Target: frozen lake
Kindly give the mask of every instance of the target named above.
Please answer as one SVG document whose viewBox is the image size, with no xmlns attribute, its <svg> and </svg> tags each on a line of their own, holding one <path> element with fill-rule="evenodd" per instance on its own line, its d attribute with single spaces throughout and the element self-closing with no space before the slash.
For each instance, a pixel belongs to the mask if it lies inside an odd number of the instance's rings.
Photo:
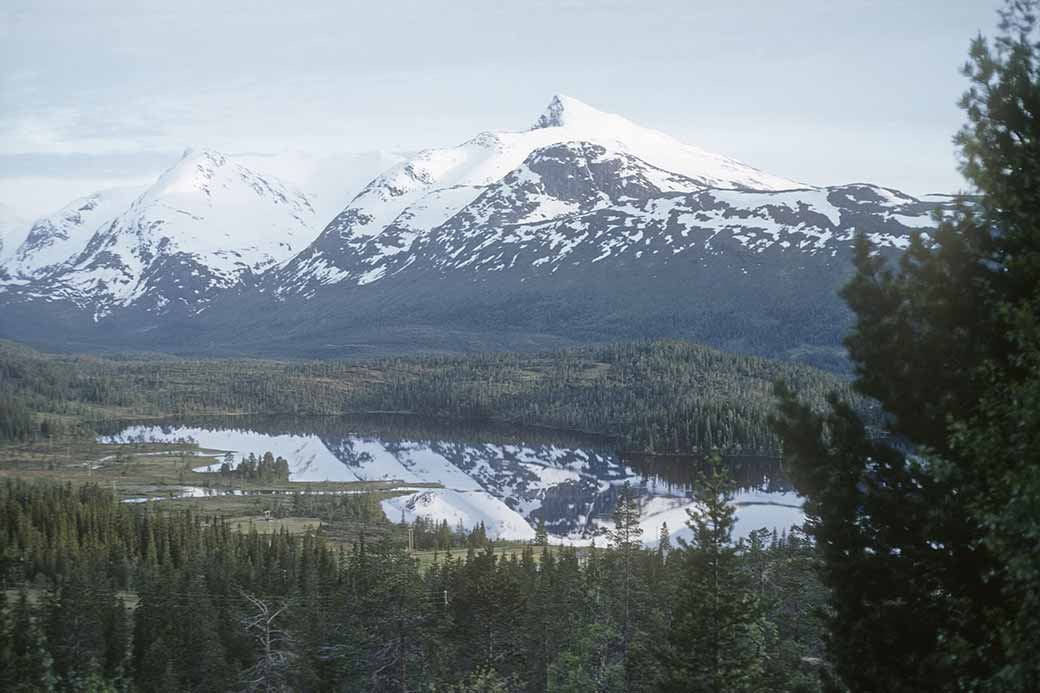
<svg viewBox="0 0 1040 693">
<path fill-rule="evenodd" d="M 235 464 L 245 456 L 270 452 L 289 461 L 291 481 L 299 482 L 302 491 L 313 482 L 391 481 L 406 492 L 383 502 L 383 510 L 392 521 L 423 516 L 470 528 L 483 522 L 492 538 L 531 540 L 540 518 L 555 541 L 587 544 L 601 529 L 610 525 L 618 490 L 627 480 L 641 495 L 643 541 L 655 545 L 664 522 L 673 536 L 689 537 L 686 509 L 694 507 L 691 488 L 699 461 L 692 458 L 624 458 L 605 441 L 504 426 L 470 425 L 391 416 L 356 418 L 318 417 L 243 417 L 155 422 L 119 426 L 98 437 L 105 443 L 160 442 L 191 442 L 215 456 L 201 459 L 198 471 L 216 470 L 226 458 Z M 803 521 L 800 500 L 782 478 L 776 461 L 763 458 L 729 458 L 727 464 L 736 483 L 737 535 L 762 527 L 781 531 Z M 437 484 L 441 488 L 416 488 L 416 484 Z"/>
</svg>

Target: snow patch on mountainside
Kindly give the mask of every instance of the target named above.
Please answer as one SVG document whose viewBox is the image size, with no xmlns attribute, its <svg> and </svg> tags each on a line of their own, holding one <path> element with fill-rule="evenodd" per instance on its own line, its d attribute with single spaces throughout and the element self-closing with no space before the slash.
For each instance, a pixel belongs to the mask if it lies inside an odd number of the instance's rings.
<svg viewBox="0 0 1040 693">
<path fill-rule="evenodd" d="M 383 151 L 336 153 L 318 155 L 302 152 L 286 152 L 275 154 L 234 154 L 235 160 L 251 170 L 268 174 L 304 193 L 314 209 L 316 221 L 323 226 L 340 213 L 359 192 L 377 176 L 405 159 L 409 154 Z"/>
<path fill-rule="evenodd" d="M 377 278 L 395 275 L 416 262 L 446 275 L 461 270 L 480 273 L 515 272 L 526 277 L 606 261 L 657 266 L 684 252 L 702 258 L 726 255 L 750 259 L 770 253 L 833 257 L 850 251 L 856 232 L 865 232 L 880 248 L 905 249 L 914 231 L 928 228 L 932 206 L 909 198 L 872 203 L 848 199 L 851 193 L 862 197 L 873 190 L 863 186 L 771 192 L 698 189 L 691 181 L 674 175 L 666 181 L 671 189 L 665 191 L 652 174 L 659 171 L 632 157 L 611 153 L 596 144 L 570 143 L 536 151 L 517 169 L 484 190 L 480 197 L 440 226 L 416 238 L 416 244 L 407 254 L 378 252 L 354 257 L 354 272 Z"/>
<path fill-rule="evenodd" d="M 377 178 L 304 251 L 267 277 L 272 293 L 285 299 L 295 294 L 310 298 L 327 284 L 372 285 L 407 271 L 433 270 L 446 275 L 460 270 L 483 273 L 510 272 L 537 275 L 609 261 L 659 265 L 682 253 L 702 258 L 724 255 L 759 256 L 771 253 L 833 257 L 850 252 L 855 234 L 863 232 L 883 249 L 905 250 L 914 231 L 933 229 L 932 202 L 918 200 L 896 190 L 865 184 L 817 188 L 767 176 L 728 159 L 705 153 L 617 116 L 600 112 L 566 97 L 557 97 L 532 129 L 525 132 L 488 132 L 452 149 L 426 151 Z"/>
<path fill-rule="evenodd" d="M 600 112 L 571 97 L 556 96 L 532 129 L 521 132 L 485 132 L 456 147 L 424 151 L 375 178 L 326 228 L 313 246 L 287 265 L 276 290 L 278 294 L 311 292 L 317 286 L 351 280 L 369 283 L 388 274 L 374 269 L 385 257 L 407 253 L 418 240 L 475 201 L 490 186 L 517 169 L 535 152 L 565 143 L 581 143 L 598 147 L 603 156 L 623 160 L 617 175 L 625 179 L 624 163 L 638 161 L 636 168 L 661 192 L 681 192 L 712 187 L 772 190 L 804 188 L 803 184 L 773 176 L 728 158 L 706 152 L 612 114 Z M 569 207 L 558 204 L 540 209 L 537 199 L 530 204 L 531 212 L 546 218 L 568 213 Z M 514 174 L 515 184 L 524 185 L 522 173 Z"/>
<path fill-rule="evenodd" d="M 29 228 L 22 242 L 5 260 L 5 268 L 14 278 L 27 279 L 40 276 L 62 264 L 74 260 L 83 251 L 93 235 L 101 228 L 109 224 L 143 192 L 143 188 L 131 187 L 105 190 L 73 201 L 56 212 L 34 222 Z"/>
<path fill-rule="evenodd" d="M 215 293 L 234 286 L 246 277 L 256 275 L 292 256 L 314 238 L 316 225 L 315 212 L 305 195 L 270 177 L 261 175 L 218 152 L 188 150 L 180 160 L 110 222 L 93 234 L 81 252 L 48 278 L 48 283 L 36 290 L 48 298 L 65 298 L 92 308 L 97 319 L 116 309 L 142 301 L 149 310 L 164 310 L 173 302 L 197 311 Z"/>
</svg>

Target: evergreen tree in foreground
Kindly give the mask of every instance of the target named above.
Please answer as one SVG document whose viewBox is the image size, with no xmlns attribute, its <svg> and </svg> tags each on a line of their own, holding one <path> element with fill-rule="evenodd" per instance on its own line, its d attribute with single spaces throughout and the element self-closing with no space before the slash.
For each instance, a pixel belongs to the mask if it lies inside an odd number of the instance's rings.
<svg viewBox="0 0 1040 693">
<path fill-rule="evenodd" d="M 828 650 L 840 683 L 855 691 L 942 690 L 1040 691 L 1040 464 L 1040 61 L 1037 0 L 1010 0 L 1001 14 L 1001 34 L 993 41 L 975 39 L 965 73 L 972 83 L 962 102 L 969 121 L 957 136 L 963 171 L 977 193 L 930 238 L 916 237 L 896 268 L 890 268 L 862 238 L 857 243 L 856 274 L 843 293 L 857 319 L 846 343 L 856 367 L 856 389 L 880 402 L 890 414 L 889 429 L 917 448 L 912 456 L 874 439 L 852 409 L 833 399 L 830 414 L 816 414 L 781 387 L 782 409 L 774 425 L 784 440 L 787 465 L 800 492 L 807 497 L 809 524 L 823 558 L 822 580 L 832 589 Z"/>
<path fill-rule="evenodd" d="M 730 500 L 734 492 L 718 454 L 710 459 L 710 474 L 700 476 L 695 495 L 700 507 L 699 512 L 689 511 L 687 524 L 693 532 L 693 540 L 682 549 L 683 575 L 665 659 L 665 690 L 716 693 L 763 690 L 765 650 L 770 631 L 737 547 L 732 543 L 735 509 Z"/>
</svg>

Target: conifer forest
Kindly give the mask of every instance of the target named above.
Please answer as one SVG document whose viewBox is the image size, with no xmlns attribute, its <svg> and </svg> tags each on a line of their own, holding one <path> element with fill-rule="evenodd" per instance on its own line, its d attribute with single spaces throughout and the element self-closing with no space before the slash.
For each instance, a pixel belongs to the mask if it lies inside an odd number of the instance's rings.
<svg viewBox="0 0 1040 693">
<path fill-rule="evenodd" d="M 166 692 L 190 691 L 488 693 L 554 692 L 1033 693 L 1040 690 L 1040 1 L 1006 0 L 998 13 L 999 29 L 973 38 L 963 69 L 962 124 L 952 142 L 968 192 L 945 201 L 930 232 L 915 232 L 898 253 L 880 249 L 881 234 L 857 233 L 840 298 L 851 316 L 841 355 L 814 360 L 733 353 L 664 334 L 550 348 L 422 353 L 327 359 L 223 357 L 102 349 L 86 353 L 0 339 L 0 691 Z M 177 438 L 181 430 L 205 433 L 211 420 L 229 444 Z M 540 168 L 506 178 L 517 196 Z M 355 209 L 335 223 L 360 223 Z M 397 170 L 422 178 L 411 163 Z"/>
</svg>

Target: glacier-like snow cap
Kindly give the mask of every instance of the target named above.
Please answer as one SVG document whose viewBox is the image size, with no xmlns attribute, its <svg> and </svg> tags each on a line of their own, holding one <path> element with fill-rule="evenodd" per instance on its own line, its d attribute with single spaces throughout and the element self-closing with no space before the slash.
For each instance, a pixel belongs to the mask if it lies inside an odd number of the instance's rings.
<svg viewBox="0 0 1040 693">
<path fill-rule="evenodd" d="M 663 132 L 639 125 L 622 116 L 599 110 L 571 96 L 556 94 L 528 132 L 533 134 L 543 132 L 547 134 L 540 139 L 585 141 L 603 145 L 609 149 L 619 149 L 665 170 L 704 182 L 705 187 L 736 188 L 759 190 L 780 190 L 803 189 L 809 186 L 793 180 L 775 176 L 743 163 L 680 141 Z"/>
</svg>

